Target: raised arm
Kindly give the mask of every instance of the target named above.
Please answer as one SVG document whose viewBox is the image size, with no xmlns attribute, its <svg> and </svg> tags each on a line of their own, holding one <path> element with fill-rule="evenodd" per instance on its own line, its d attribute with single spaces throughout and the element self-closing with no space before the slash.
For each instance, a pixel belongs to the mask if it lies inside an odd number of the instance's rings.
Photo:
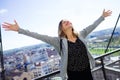
<svg viewBox="0 0 120 80">
<path fill-rule="evenodd" d="M 104 19 L 112 14 L 112 11 L 110 10 L 105 11 L 105 9 L 104 9 L 101 16 L 92 24 L 87 27 L 80 32 L 80 33 L 84 38 L 96 28 Z"/>
</svg>

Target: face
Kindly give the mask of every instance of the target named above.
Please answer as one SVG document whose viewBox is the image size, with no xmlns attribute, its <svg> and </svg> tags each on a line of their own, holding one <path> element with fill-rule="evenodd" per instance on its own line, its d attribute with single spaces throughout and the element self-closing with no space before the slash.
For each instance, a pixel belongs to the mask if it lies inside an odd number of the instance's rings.
<svg viewBox="0 0 120 80">
<path fill-rule="evenodd" d="M 72 29 L 72 23 L 70 21 L 66 20 L 62 20 L 62 30 L 65 31 L 69 29 Z"/>
</svg>

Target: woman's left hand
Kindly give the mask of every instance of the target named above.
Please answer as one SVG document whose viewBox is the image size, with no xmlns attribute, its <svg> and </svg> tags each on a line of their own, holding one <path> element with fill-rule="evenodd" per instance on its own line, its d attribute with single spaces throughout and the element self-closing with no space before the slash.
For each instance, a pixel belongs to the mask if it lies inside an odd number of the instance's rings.
<svg viewBox="0 0 120 80">
<path fill-rule="evenodd" d="M 106 17 L 111 16 L 112 12 L 111 10 L 104 11 L 106 10 L 104 8 L 102 15 L 104 17 Z"/>
</svg>

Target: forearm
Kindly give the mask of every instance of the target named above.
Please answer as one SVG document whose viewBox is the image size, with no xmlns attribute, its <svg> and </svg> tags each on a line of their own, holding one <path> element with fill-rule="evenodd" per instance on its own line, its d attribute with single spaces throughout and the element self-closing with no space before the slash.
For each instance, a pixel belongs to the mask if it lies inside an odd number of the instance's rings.
<svg viewBox="0 0 120 80">
<path fill-rule="evenodd" d="M 101 15 L 95 22 L 87 27 L 81 31 L 84 37 L 85 37 L 95 29 L 104 19 L 103 15 L 102 17 Z"/>
</svg>

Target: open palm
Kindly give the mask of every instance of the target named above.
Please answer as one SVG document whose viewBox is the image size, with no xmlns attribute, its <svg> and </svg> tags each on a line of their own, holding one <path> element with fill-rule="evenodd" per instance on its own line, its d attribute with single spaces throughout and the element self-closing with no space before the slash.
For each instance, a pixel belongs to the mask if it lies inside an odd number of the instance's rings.
<svg viewBox="0 0 120 80">
<path fill-rule="evenodd" d="M 16 21 L 17 20 L 14 20 L 14 24 L 8 23 L 9 22 L 5 22 L 2 24 L 2 28 L 5 28 L 6 31 L 18 31 L 19 27 Z"/>
</svg>

